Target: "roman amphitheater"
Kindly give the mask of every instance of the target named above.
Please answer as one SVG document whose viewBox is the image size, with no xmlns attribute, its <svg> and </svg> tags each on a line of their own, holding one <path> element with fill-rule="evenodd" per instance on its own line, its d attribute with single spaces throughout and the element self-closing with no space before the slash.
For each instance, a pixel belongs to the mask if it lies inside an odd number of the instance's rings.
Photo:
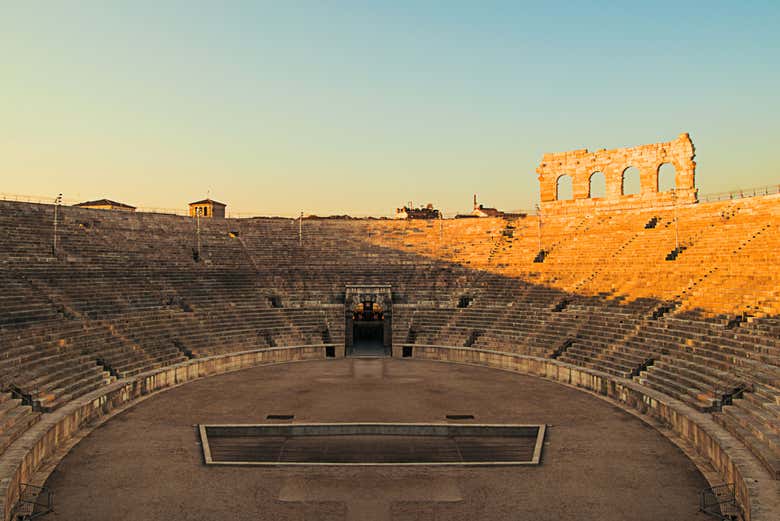
<svg viewBox="0 0 780 521">
<path fill-rule="evenodd" d="M 2 519 L 84 520 L 475 520 L 706 520 L 776 521 L 780 515 L 780 193 L 706 201 L 696 193 L 694 151 L 687 134 L 673 141 L 626 149 L 545 154 L 539 165 L 540 211 L 513 217 L 429 220 L 240 218 L 214 219 L 0 201 L 0 500 Z M 623 175 L 629 165 L 639 169 L 641 192 L 624 196 Z M 675 190 L 659 191 L 659 168 L 673 166 Z M 591 173 L 603 172 L 606 196 L 590 197 Z M 571 177 L 572 199 L 558 197 L 562 173 Z"/>
</svg>

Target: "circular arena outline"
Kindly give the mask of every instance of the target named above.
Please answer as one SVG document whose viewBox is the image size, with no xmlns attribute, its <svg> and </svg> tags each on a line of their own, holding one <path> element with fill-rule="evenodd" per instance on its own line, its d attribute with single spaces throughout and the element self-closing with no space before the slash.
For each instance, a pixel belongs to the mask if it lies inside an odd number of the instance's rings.
<svg viewBox="0 0 780 521">
<path fill-rule="evenodd" d="M 153 396 L 122 412 L 86 436 L 65 456 L 46 482 L 56 495 L 57 509 L 45 519 L 216 519 L 231 516 L 236 519 L 518 519 L 707 519 L 698 513 L 697 492 L 708 484 L 694 465 L 677 447 L 644 422 L 594 396 L 543 379 L 480 367 L 410 360 L 346 358 L 341 360 L 262 366 L 203 379 Z M 227 467 L 216 469 L 203 465 L 195 424 L 203 422 L 264 422 L 269 413 L 295 413 L 295 421 L 443 421 L 447 413 L 474 413 L 476 422 L 534 422 L 551 424 L 539 468 L 418 469 L 386 468 L 290 470 Z"/>
</svg>

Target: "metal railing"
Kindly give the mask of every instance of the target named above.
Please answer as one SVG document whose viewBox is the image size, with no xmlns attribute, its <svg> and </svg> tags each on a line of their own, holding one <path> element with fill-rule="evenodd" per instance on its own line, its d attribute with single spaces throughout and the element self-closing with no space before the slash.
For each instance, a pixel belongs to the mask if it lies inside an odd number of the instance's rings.
<svg viewBox="0 0 780 521">
<path fill-rule="evenodd" d="M 47 488 L 23 483 L 21 487 L 19 499 L 11 511 L 11 519 L 15 521 L 30 521 L 47 514 L 53 511 L 53 492 Z"/>
<path fill-rule="evenodd" d="M 45 204 L 54 204 L 56 196 L 52 196 L 48 197 L 31 195 L 18 194 L 6 193 L 0 192 L 0 200 L 32 203 Z M 67 205 L 79 203 L 79 201 L 72 199 L 62 199 L 62 203 Z"/>
<path fill-rule="evenodd" d="M 731 483 L 704 489 L 700 492 L 700 505 L 699 510 L 722 521 L 732 521 L 741 519 L 741 511 L 737 503 L 735 496 L 735 485 Z"/>
<path fill-rule="evenodd" d="M 778 194 L 780 193 L 780 184 L 699 195 L 698 202 L 712 202 Z M 36 195 L 17 194 L 0 192 L 0 200 L 44 204 L 54 204 L 55 198 Z M 189 210 L 180 208 L 165 208 L 140 206 L 136 208 L 136 212 L 166 214 L 184 216 L 189 215 Z M 227 211 L 226 218 L 247 218 L 268 216 L 268 211 Z M 571 208 L 559 208 L 555 210 L 556 215 L 581 213 L 582 209 L 576 205 Z M 349 215 L 353 218 L 391 218 L 389 214 L 379 213 L 375 215 L 371 215 L 364 213 Z M 450 209 L 441 209 L 442 215 L 453 217 L 457 214 L 469 214 L 470 210 L 457 211 Z M 632 208 L 638 209 L 654 207 L 655 203 L 651 201 L 647 202 L 639 200 Z M 66 206 L 71 206 L 82 201 L 70 198 L 64 198 L 60 201 Z M 516 209 L 506 213 L 524 213 L 528 215 L 534 215 L 534 210 Z M 294 219 L 298 217 L 297 213 L 279 217 L 290 218 Z"/>
<path fill-rule="evenodd" d="M 699 196 L 699 202 L 714 202 L 718 201 L 739 199 L 751 197 L 771 195 L 780 193 L 780 184 L 746 189 L 741 189 L 725 192 L 706 194 Z"/>
</svg>

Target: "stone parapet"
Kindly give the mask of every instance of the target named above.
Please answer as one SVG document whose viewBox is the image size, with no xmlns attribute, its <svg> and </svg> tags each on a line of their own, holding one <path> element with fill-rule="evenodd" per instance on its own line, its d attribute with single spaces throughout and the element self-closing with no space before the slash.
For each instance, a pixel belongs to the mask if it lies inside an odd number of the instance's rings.
<svg viewBox="0 0 780 521">
<path fill-rule="evenodd" d="M 81 429 L 96 420 L 151 393 L 172 388 L 185 383 L 202 378 L 266 364 L 325 359 L 325 345 L 282 347 L 248 351 L 197 359 L 145 373 L 113 383 L 69 403 L 53 413 L 46 415 L 3 453 L 0 459 L 0 511 L 3 521 L 9 521 L 12 509 L 19 497 L 21 485 L 29 482 L 41 465 Z"/>
<path fill-rule="evenodd" d="M 734 483 L 736 497 L 743 511 L 745 521 L 773 521 L 780 507 L 780 485 L 739 441 L 713 421 L 710 415 L 696 411 L 679 401 L 629 380 L 598 371 L 568 364 L 555 360 L 503 352 L 461 347 L 422 345 L 410 345 L 413 349 L 412 358 L 417 359 L 480 365 L 544 378 L 590 391 L 661 423 L 694 449 L 717 473 L 724 483 Z"/>
</svg>

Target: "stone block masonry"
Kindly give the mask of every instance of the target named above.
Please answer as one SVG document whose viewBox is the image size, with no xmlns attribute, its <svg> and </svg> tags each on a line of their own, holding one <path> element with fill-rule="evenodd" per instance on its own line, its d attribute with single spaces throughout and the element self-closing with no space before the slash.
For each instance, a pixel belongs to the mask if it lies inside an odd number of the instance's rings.
<svg viewBox="0 0 780 521">
<path fill-rule="evenodd" d="M 684 132 L 673 141 L 643 145 L 634 147 L 590 152 L 586 149 L 544 154 L 537 171 L 540 184 L 541 209 L 546 213 L 565 213 L 573 211 L 589 211 L 595 209 L 632 209 L 670 206 L 676 204 L 689 204 L 697 201 L 697 191 L 695 187 L 695 150 L 689 135 Z M 663 164 L 671 164 L 675 171 L 675 191 L 658 192 L 658 180 L 659 170 Z M 623 195 L 623 175 L 631 166 L 639 170 L 641 188 L 638 194 Z M 603 173 L 606 184 L 605 197 L 591 198 L 591 177 L 598 172 Z M 572 199 L 562 201 L 558 192 L 559 180 L 565 176 L 570 177 L 572 182 Z"/>
</svg>

